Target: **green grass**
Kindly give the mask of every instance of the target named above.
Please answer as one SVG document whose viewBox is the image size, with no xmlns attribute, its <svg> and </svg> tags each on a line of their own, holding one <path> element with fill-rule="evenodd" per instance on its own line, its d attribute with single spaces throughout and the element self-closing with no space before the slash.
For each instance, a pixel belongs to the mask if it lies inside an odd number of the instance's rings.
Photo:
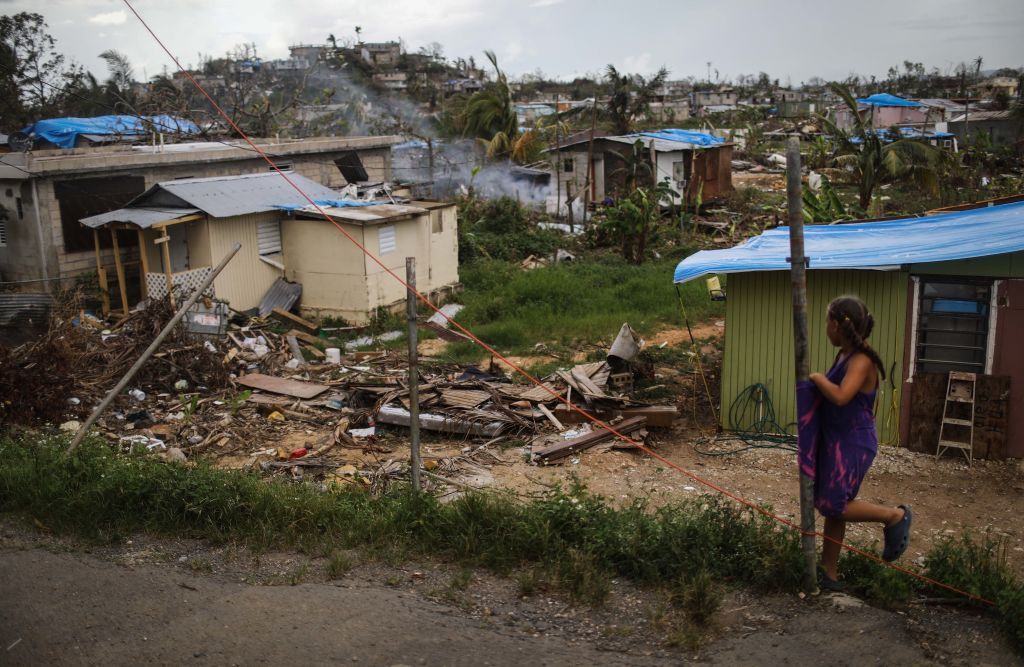
<svg viewBox="0 0 1024 667">
<path fill-rule="evenodd" d="M 294 548 L 309 555 L 328 557 L 328 576 L 339 577 L 352 563 L 341 551 L 356 548 L 371 556 L 394 560 L 422 557 L 442 558 L 465 568 L 483 567 L 502 574 L 519 573 L 519 590 L 524 595 L 557 587 L 586 604 L 600 604 L 608 597 L 613 576 L 665 590 L 687 615 L 687 625 L 681 626 L 679 644 L 691 643 L 718 608 L 723 586 L 740 586 L 757 591 L 798 591 L 803 566 L 798 532 L 784 529 L 759 513 L 739 507 L 718 496 L 703 496 L 652 509 L 642 499 L 617 508 L 577 485 L 525 502 L 502 493 L 468 494 L 443 504 L 430 494 L 415 495 L 400 487 L 379 498 L 355 488 L 335 493 L 321 492 L 309 484 L 263 479 L 253 473 L 167 463 L 143 452 L 116 454 L 106 442 L 88 438 L 73 456 L 65 457 L 67 438 L 29 434 L 0 436 L 0 511 L 27 514 L 49 529 L 100 541 L 119 541 L 137 533 L 206 539 L 259 549 Z M 940 542 L 926 558 L 925 574 L 996 602 L 996 607 L 980 606 L 994 615 L 1015 647 L 1024 649 L 1024 587 L 1006 568 L 1004 543 L 986 536 L 979 543 L 965 537 Z M 903 606 L 914 593 L 954 597 L 857 556 L 846 555 L 840 566 L 855 591 L 884 606 Z M 472 577 L 464 572 L 452 577 L 452 591 L 467 587 Z M 289 583 L 302 583 L 308 572 L 305 565 L 290 574 Z"/>
<path fill-rule="evenodd" d="M 683 325 L 672 276 L 678 257 L 649 262 L 640 266 L 631 265 L 616 256 L 605 256 L 524 271 L 514 264 L 492 261 L 478 261 L 463 267 L 460 271 L 465 290 L 461 300 L 466 307 L 458 321 L 502 353 L 529 354 L 537 342 L 567 347 L 583 342 L 602 340 L 610 344 L 623 323 L 627 322 L 641 334 L 649 334 L 667 325 Z M 697 281 L 680 286 L 691 323 L 724 313 L 723 304 L 710 301 L 703 283 Z M 449 356 L 461 360 L 479 359 L 469 343 L 449 346 Z"/>
</svg>

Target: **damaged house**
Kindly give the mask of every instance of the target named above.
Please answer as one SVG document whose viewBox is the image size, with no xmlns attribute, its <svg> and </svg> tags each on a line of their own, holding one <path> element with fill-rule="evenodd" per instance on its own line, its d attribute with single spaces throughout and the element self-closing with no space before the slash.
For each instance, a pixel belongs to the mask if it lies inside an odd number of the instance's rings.
<svg viewBox="0 0 1024 667">
<path fill-rule="evenodd" d="M 1024 327 L 1024 202 L 932 214 L 926 217 L 882 222 L 808 226 L 804 232 L 809 262 L 807 281 L 810 369 L 822 371 L 830 367 L 836 352 L 825 336 L 825 312 L 830 300 L 845 293 L 860 296 L 873 314 L 876 325 L 869 341 L 887 365 L 888 379 L 881 383 L 875 411 L 880 442 L 936 453 L 950 371 L 973 373 L 976 379 L 971 425 L 958 436 L 972 439 L 973 457 L 1024 457 L 1024 358 L 1017 338 Z M 728 274 L 724 361 L 721 384 L 722 415 L 728 421 L 728 405 L 750 387 L 766 386 L 782 425 L 795 419 L 794 362 L 788 227 L 772 229 L 731 249 L 698 252 L 681 261 L 674 274 L 676 284 L 713 274 Z M 744 428 L 742 424 L 722 423 L 725 428 Z"/>
<path fill-rule="evenodd" d="M 591 155 L 589 133 L 581 133 L 548 152 L 552 161 L 552 171 L 559 174 L 562 192 L 576 192 L 580 201 L 588 194 L 590 202 L 600 202 L 609 197 L 615 197 L 624 191 L 631 172 L 638 162 L 646 163 L 647 169 L 638 169 L 649 184 L 651 171 L 659 182 L 668 177 L 672 189 L 688 204 L 714 199 L 732 191 L 731 168 L 733 144 L 707 133 L 680 129 L 666 129 L 658 131 L 616 136 L 595 137 L 593 145 L 592 179 L 587 194 L 588 165 Z"/>
<path fill-rule="evenodd" d="M 161 145 L 157 136 L 138 144 L 129 136 L 103 145 L 70 136 L 64 137 L 73 148 L 27 150 L 27 145 L 6 155 L 0 167 L 0 204 L 7 212 L 7 220 L 0 223 L 0 281 L 17 284 L 21 292 L 48 293 L 58 286 L 70 286 L 78 276 L 94 271 L 97 262 L 93 231 L 78 222 L 83 218 L 118 209 L 159 183 L 185 179 L 268 173 L 269 165 L 250 146 L 234 142 L 199 141 Z M 340 188 L 357 181 L 385 182 L 391 179 L 391 145 L 401 142 L 398 136 L 254 140 L 283 169 L 290 169 L 325 187 Z M 139 267 L 138 239 L 124 234 L 121 250 L 128 267 Z M 99 249 L 103 265 L 114 264 L 112 238 L 103 233 Z M 80 133 L 94 134 L 99 130 L 94 122 L 80 125 Z M 72 130 L 77 126 L 64 122 L 64 130 Z"/>
<path fill-rule="evenodd" d="M 115 295 L 119 303 L 104 302 L 105 311 L 116 305 L 125 311 L 142 298 L 166 296 L 168 289 L 196 287 L 236 242 L 243 244 L 240 252 L 213 283 L 215 296 L 237 311 L 256 309 L 280 279 L 301 285 L 300 310 L 313 316 L 334 315 L 356 323 L 365 322 L 377 308 L 390 306 L 403 299 L 405 290 L 324 217 L 278 173 L 268 173 L 166 181 L 155 185 L 121 209 L 81 219 L 82 224 L 92 232 L 101 291 Z M 404 272 L 405 257 L 416 257 L 420 268 L 419 289 L 427 293 L 450 289 L 458 283 L 455 206 L 430 202 L 415 206 L 339 199 L 334 191 L 293 172 L 288 177 L 353 238 L 381 258 L 390 269 Z M 125 244 L 118 238 L 135 238 L 141 261 L 131 267 L 123 256 Z M 114 249 L 112 267 L 101 260 L 100 240 L 108 236 Z"/>
</svg>

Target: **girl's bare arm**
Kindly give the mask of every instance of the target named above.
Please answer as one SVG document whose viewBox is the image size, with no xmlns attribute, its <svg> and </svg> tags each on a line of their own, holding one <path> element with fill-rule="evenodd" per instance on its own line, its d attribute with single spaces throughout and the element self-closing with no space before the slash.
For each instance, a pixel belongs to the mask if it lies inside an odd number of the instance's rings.
<svg viewBox="0 0 1024 667">
<path fill-rule="evenodd" d="M 862 390 L 867 381 L 872 368 L 872 363 L 867 356 L 861 353 L 856 353 L 847 363 L 847 372 L 840 385 L 831 382 L 823 373 L 812 373 L 809 377 L 829 402 L 839 406 L 843 406 L 850 402 L 857 393 Z"/>
</svg>

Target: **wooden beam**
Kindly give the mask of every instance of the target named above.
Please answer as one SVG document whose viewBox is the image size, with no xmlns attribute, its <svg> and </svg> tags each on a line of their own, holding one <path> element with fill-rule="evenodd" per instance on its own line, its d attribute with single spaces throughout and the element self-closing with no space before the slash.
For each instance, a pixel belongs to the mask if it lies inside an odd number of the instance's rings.
<svg viewBox="0 0 1024 667">
<path fill-rule="evenodd" d="M 97 267 L 97 275 L 101 294 L 102 304 L 102 312 L 104 316 L 108 315 L 110 311 L 109 290 L 107 278 L 105 269 L 102 264 L 101 257 L 99 231 L 93 228 L 93 233 L 95 252 L 95 256 Z"/>
<path fill-rule="evenodd" d="M 163 261 L 164 265 L 164 271 L 166 278 L 167 290 L 171 305 L 174 307 L 175 300 L 173 293 L 173 279 L 171 265 L 171 260 L 169 246 L 169 235 L 165 224 L 158 228 L 162 230 L 163 236 L 155 242 L 162 244 Z"/>
<path fill-rule="evenodd" d="M 319 329 L 317 325 L 302 318 L 276 307 L 272 311 L 272 316 L 287 324 L 291 325 L 315 335 Z"/>
<path fill-rule="evenodd" d="M 145 245 L 145 236 L 143 230 L 138 230 L 138 241 L 141 265 L 140 282 L 141 294 L 144 299 L 148 298 L 147 277 L 149 272 L 148 251 Z"/>
<path fill-rule="evenodd" d="M 117 230 L 112 229 L 111 234 L 113 242 L 113 249 L 116 271 L 119 284 L 120 299 L 124 315 L 128 315 L 129 311 L 128 300 L 126 290 L 126 282 L 124 268 L 122 262 L 117 234 Z"/>
<path fill-rule="evenodd" d="M 160 223 L 162 229 L 168 226 L 204 219 L 206 214 L 200 213 L 183 216 L 172 220 L 171 220 Z"/>
</svg>

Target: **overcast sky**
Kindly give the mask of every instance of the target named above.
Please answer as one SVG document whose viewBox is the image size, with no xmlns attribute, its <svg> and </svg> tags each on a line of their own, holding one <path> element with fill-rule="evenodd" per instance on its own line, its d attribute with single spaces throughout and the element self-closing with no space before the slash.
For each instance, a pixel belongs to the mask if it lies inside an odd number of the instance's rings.
<svg viewBox="0 0 1024 667">
<path fill-rule="evenodd" d="M 625 71 L 648 74 L 664 64 L 674 78 L 707 77 L 707 60 L 722 78 L 761 71 L 796 85 L 812 77 L 843 78 L 852 72 L 884 76 L 889 66 L 909 60 L 945 70 L 982 55 L 985 69 L 1024 65 L 1024 0 L 862 0 L 855 2 L 788 0 L 696 0 L 609 2 L 597 0 L 133 0 L 136 8 L 184 64 L 197 63 L 199 53 L 221 56 L 236 44 L 255 41 L 262 58 L 286 57 L 290 43 L 323 43 L 330 32 L 340 39 L 354 36 L 354 26 L 361 26 L 365 42 L 403 38 L 409 52 L 436 40 L 449 58 L 473 56 L 484 63 L 484 49 L 493 49 L 505 71 L 515 75 L 537 71 L 560 78 L 601 71 L 608 62 Z M 111 47 L 128 55 L 139 77 L 155 75 L 171 63 L 120 0 L 0 0 L 0 13 L 42 12 L 62 51 L 103 78 L 107 71 L 96 55 Z"/>
</svg>

